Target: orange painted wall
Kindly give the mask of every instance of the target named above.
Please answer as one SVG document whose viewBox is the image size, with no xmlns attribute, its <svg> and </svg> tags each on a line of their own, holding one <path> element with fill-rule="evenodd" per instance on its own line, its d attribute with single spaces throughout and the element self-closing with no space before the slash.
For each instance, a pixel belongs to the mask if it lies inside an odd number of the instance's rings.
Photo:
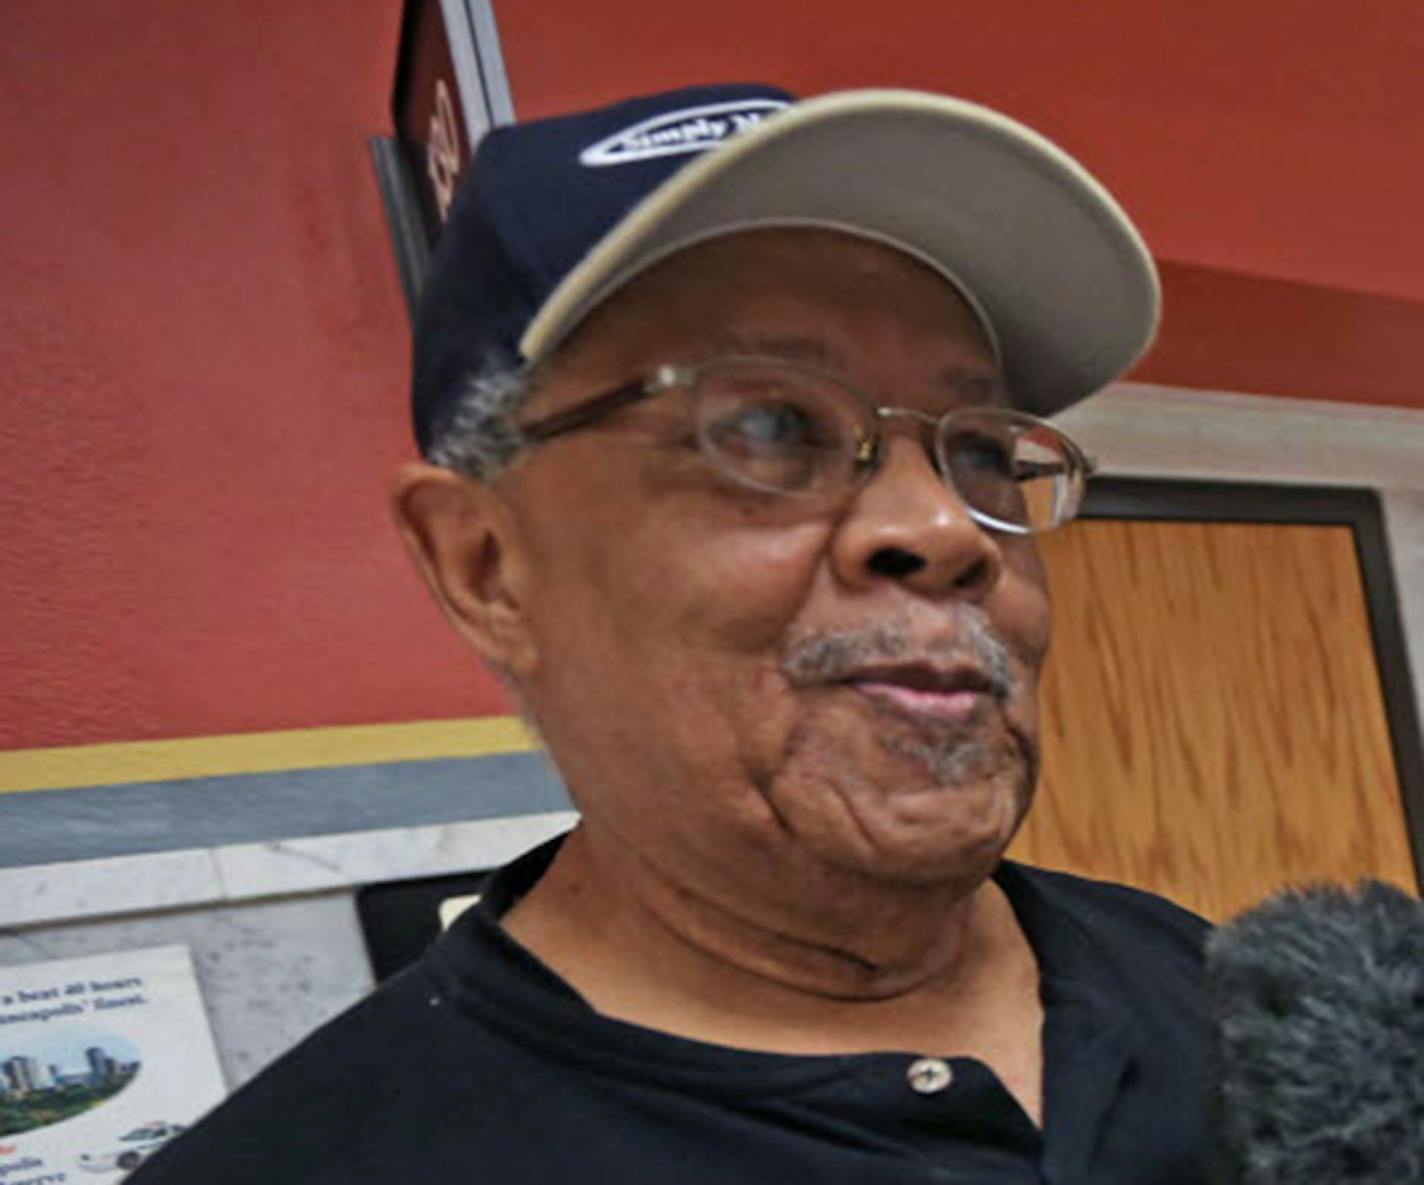
<svg viewBox="0 0 1424 1185">
<path fill-rule="evenodd" d="M 503 712 L 495 686 L 459 653 L 400 556 L 383 507 L 387 475 L 408 452 L 404 399 L 408 330 L 364 138 L 386 130 L 400 6 L 391 0 L 71 1 L 0 6 L 0 211 L 0 451 L 0 749 Z M 1424 208 L 1424 10 L 1411 0 L 1243 5 L 1222 0 L 1017 0 L 989 8 L 919 3 L 777 5 L 739 0 L 694 9 L 648 0 L 496 0 L 517 111 L 528 117 L 637 90 L 712 78 L 768 77 L 805 91 L 883 82 L 943 89 L 1005 108 L 1078 151 L 1139 216 L 1168 271 L 1169 335 L 1146 376 L 1186 384 L 1410 403 L 1424 369 L 1424 240 L 1417 213 Z M 1292 343 L 1298 322 L 1279 313 L 1293 292 L 1319 324 L 1308 366 Z M 1370 300 L 1401 330 L 1381 338 Z"/>
</svg>

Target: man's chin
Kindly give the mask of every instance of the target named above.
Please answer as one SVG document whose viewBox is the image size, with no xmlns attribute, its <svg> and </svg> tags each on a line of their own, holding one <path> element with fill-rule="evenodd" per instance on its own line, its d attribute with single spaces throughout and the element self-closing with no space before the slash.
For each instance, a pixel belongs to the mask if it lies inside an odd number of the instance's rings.
<svg viewBox="0 0 1424 1185">
<path fill-rule="evenodd" d="M 980 880 L 991 872 L 1018 830 L 1029 803 L 1020 778 L 1007 775 L 997 783 L 954 789 L 928 779 L 918 779 L 918 784 L 868 792 L 863 786 L 849 792 L 845 786 L 802 786 L 798 792 L 784 789 L 774 805 L 793 842 L 824 866 L 882 883 L 927 887 L 938 884 Z"/>
<path fill-rule="evenodd" d="M 844 699 L 835 708 L 806 717 L 785 750 L 779 768 L 761 783 L 761 791 L 790 839 L 829 865 L 881 879 L 921 885 L 991 871 L 1015 834 L 1029 806 L 1036 773 L 1036 751 L 1031 739 L 1000 707 L 953 726 L 928 726 L 879 712 L 843 712 Z"/>
<path fill-rule="evenodd" d="M 902 841 L 884 840 L 872 848 L 849 848 L 827 855 L 847 871 L 871 883 L 889 888 L 924 890 L 970 888 L 982 882 L 994 871 L 1014 833 L 1010 830 L 968 838 L 961 834 L 940 843 L 922 836 L 907 837 Z"/>
</svg>

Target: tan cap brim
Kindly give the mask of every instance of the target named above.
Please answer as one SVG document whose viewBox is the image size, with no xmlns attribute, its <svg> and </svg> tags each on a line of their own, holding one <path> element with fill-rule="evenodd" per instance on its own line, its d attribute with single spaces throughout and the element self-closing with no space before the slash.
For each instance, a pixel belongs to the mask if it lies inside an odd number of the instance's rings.
<svg viewBox="0 0 1424 1185">
<path fill-rule="evenodd" d="M 1002 114 L 968 102 L 913 91 L 859 90 L 812 98 L 770 117 L 685 166 L 628 213 L 558 285 L 527 328 L 519 347 L 531 363 L 547 357 L 594 308 L 638 273 L 692 243 L 755 226 L 825 225 L 893 244 L 921 258 L 957 282 L 986 320 L 998 345 L 1013 403 L 1038 414 L 1051 414 L 1097 390 L 1126 371 L 1150 346 L 1160 317 L 1160 287 L 1151 256 L 1132 223 L 1107 191 L 1072 158 L 1040 135 Z"/>
</svg>

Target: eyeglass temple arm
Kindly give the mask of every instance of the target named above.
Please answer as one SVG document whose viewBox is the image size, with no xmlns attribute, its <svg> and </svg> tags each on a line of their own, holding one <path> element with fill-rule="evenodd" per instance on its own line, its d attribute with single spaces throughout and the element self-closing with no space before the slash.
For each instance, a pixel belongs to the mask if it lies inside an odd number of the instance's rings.
<svg viewBox="0 0 1424 1185">
<path fill-rule="evenodd" d="M 527 442 L 543 441 L 583 426 L 654 394 L 646 380 L 641 378 L 589 398 L 584 402 L 535 420 L 531 423 L 521 426 L 520 433 Z"/>
</svg>

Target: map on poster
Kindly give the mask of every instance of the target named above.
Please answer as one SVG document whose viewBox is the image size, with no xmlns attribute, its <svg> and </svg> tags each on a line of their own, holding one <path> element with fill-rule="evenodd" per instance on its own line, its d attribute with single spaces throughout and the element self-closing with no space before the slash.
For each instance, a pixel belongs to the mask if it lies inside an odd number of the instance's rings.
<svg viewBox="0 0 1424 1185">
<path fill-rule="evenodd" d="M 226 1092 L 187 947 L 172 946 L 0 969 L 0 1185 L 71 1185 L 86 1180 L 101 1185 L 119 1181 L 169 1139 L 216 1104 Z"/>
</svg>

